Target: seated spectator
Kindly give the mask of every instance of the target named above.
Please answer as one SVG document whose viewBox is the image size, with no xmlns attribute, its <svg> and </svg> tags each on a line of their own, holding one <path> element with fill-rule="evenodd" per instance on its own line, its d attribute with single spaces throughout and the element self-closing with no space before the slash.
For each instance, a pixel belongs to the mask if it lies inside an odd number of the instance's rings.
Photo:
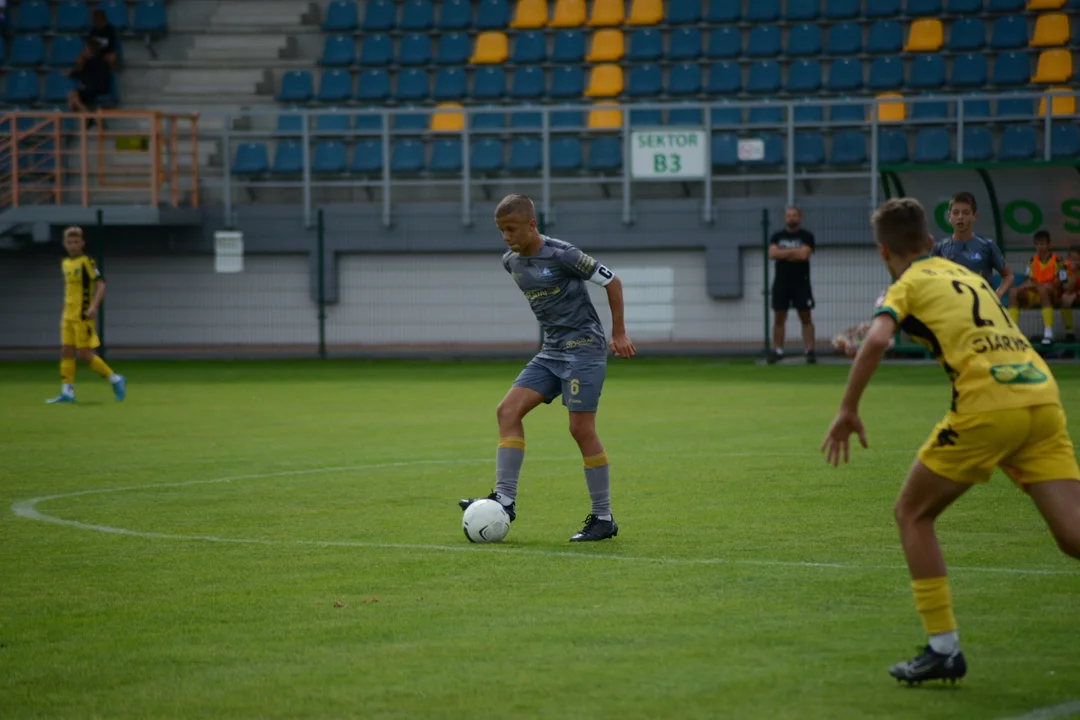
<svg viewBox="0 0 1080 720">
<path fill-rule="evenodd" d="M 1044 327 L 1042 344 L 1047 345 L 1053 343 L 1053 308 L 1061 300 L 1066 271 L 1065 266 L 1051 249 L 1051 239 L 1048 231 L 1040 230 L 1034 234 L 1036 253 L 1031 259 L 1028 270 L 1028 276 L 1022 284 L 1009 291 L 1009 312 L 1014 322 L 1018 325 L 1021 307 L 1034 307 L 1037 300 L 1041 308 Z M 1067 333 L 1072 333 L 1071 313 L 1063 314 Z"/>
<path fill-rule="evenodd" d="M 87 39 L 84 52 L 77 61 L 76 69 L 68 74 L 75 81 L 76 89 L 70 92 L 68 96 L 69 108 L 75 112 L 88 112 L 92 107 L 96 107 L 98 98 L 103 95 L 108 94 L 111 89 L 112 79 L 112 72 L 110 64 L 104 55 L 96 52 L 91 41 Z"/>
<path fill-rule="evenodd" d="M 90 45 L 94 53 L 103 56 L 109 64 L 110 68 L 115 68 L 117 60 L 118 34 L 115 27 L 111 25 L 105 12 L 99 9 L 93 11 L 92 20 L 92 27 L 86 40 Z"/>
<path fill-rule="evenodd" d="M 1063 318 L 1067 329 L 1066 342 L 1075 342 L 1076 338 L 1069 330 L 1072 325 L 1072 309 L 1077 299 L 1080 295 L 1080 245 L 1071 246 L 1066 266 L 1066 279 L 1062 289 L 1061 305 Z"/>
</svg>

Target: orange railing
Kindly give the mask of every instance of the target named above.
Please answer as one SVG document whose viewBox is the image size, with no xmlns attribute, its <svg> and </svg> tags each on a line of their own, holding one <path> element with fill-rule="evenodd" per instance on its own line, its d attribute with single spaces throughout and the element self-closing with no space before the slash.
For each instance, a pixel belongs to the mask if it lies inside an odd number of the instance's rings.
<svg viewBox="0 0 1080 720">
<path fill-rule="evenodd" d="M 152 206 L 199 207 L 198 114 L 181 114 L 146 111 L 113 111 L 82 114 L 75 113 L 20 111 L 0 113 L 0 208 L 42 204 L 87 206 L 104 203 L 147 204 Z"/>
</svg>

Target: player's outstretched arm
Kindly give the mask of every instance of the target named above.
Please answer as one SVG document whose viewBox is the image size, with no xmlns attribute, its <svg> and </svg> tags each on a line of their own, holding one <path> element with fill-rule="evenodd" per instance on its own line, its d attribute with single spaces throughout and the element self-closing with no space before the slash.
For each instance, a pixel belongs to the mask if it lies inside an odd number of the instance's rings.
<svg viewBox="0 0 1080 720">
<path fill-rule="evenodd" d="M 626 359 L 632 358 L 637 352 L 632 342 L 626 335 L 624 319 L 624 307 L 623 290 L 621 280 L 616 276 L 605 286 L 612 317 L 612 338 L 609 344 L 610 350 L 618 357 Z"/>
<path fill-rule="evenodd" d="M 97 311 L 105 295 L 106 286 L 104 280 L 98 280 L 96 284 L 95 295 L 86 312 L 86 317 L 89 319 L 93 319 L 97 316 Z"/>
</svg>

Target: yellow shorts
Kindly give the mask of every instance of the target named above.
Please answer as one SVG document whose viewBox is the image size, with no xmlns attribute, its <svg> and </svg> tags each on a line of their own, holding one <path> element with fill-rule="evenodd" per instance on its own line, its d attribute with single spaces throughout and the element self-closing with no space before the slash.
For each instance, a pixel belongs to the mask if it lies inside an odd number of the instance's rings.
<svg viewBox="0 0 1080 720">
<path fill-rule="evenodd" d="M 96 333 L 93 320 L 72 319 L 62 318 L 61 323 L 61 344 L 67 346 L 73 346 L 79 349 L 93 349 L 102 345 Z"/>
<path fill-rule="evenodd" d="M 1067 428 L 1064 410 L 1060 405 L 1040 405 L 973 414 L 961 415 L 950 412 L 935 428 L 918 453 L 919 458 L 930 471 L 956 482 L 966 484 L 986 482 L 995 467 L 999 467 L 1018 485 L 1065 479 L 1080 479 L 1080 469 Z"/>
<path fill-rule="evenodd" d="M 1020 309 L 1028 309 L 1041 307 L 1041 299 L 1036 288 L 1032 287 L 1020 289 L 1017 294 L 1017 304 Z M 1052 304 L 1056 306 L 1060 303 L 1061 293 L 1055 288 L 1051 290 L 1051 298 Z"/>
</svg>

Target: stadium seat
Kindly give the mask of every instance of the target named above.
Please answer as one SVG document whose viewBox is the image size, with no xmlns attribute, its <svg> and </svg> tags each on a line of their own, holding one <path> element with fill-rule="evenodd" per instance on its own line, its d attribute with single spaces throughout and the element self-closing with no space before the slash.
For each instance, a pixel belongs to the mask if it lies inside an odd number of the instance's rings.
<svg viewBox="0 0 1080 720">
<path fill-rule="evenodd" d="M 461 141 L 457 139 L 437 139 L 432 144 L 430 161 L 428 165 L 428 170 L 435 173 L 457 173 L 462 171 L 463 154 Z"/>
<path fill-rule="evenodd" d="M 312 158 L 312 172 L 320 174 L 336 174 L 345 172 L 347 164 L 347 151 L 345 145 L 339 140 L 325 140 L 317 143 L 313 149 Z"/>
<path fill-rule="evenodd" d="M 374 132 L 381 132 L 383 127 L 383 118 L 381 114 L 369 111 L 356 114 L 354 117 L 354 129 L 360 133 L 366 134 Z"/>
<path fill-rule="evenodd" d="M 829 163 L 833 165 L 860 165 L 866 161 L 866 138 L 861 130 L 843 130 L 833 134 Z"/>
<path fill-rule="evenodd" d="M 1052 125 L 1050 140 L 1050 149 L 1051 159 L 1057 160 L 1075 158 L 1080 156 L 1080 126 L 1073 124 L 1059 124 Z"/>
<path fill-rule="evenodd" d="M 737 166 L 739 162 L 738 157 L 738 137 L 733 134 L 727 133 L 721 133 L 719 134 L 714 134 L 711 140 L 711 146 L 712 164 L 714 168 L 731 168 Z"/>
<path fill-rule="evenodd" d="M 507 35 L 502 32 L 489 31 L 480 33 L 476 39 L 474 50 L 470 63 L 475 64 L 487 64 L 500 65 L 504 64 L 509 56 L 509 48 Z"/>
<path fill-rule="evenodd" d="M 714 59 L 735 59 L 742 53 L 742 36 L 738 27 L 726 26 L 713 29 L 710 33 L 707 51 L 707 57 Z"/>
<path fill-rule="evenodd" d="M 585 123 L 585 116 L 583 111 L 577 110 L 566 110 L 564 111 L 555 111 L 550 114 L 550 127 L 554 129 L 580 129 L 584 127 Z"/>
<path fill-rule="evenodd" d="M 748 37 L 746 52 L 747 57 L 762 58 L 771 58 L 780 55 L 781 42 L 779 26 L 774 25 L 757 25 L 752 28 Z"/>
<path fill-rule="evenodd" d="M 583 63 L 585 54 L 585 42 L 584 35 L 578 30 L 562 30 L 555 35 L 551 60 L 555 63 L 565 64 Z"/>
<path fill-rule="evenodd" d="M 429 76 L 425 70 L 415 69 L 406 69 L 398 72 L 394 98 L 400 102 L 420 101 L 426 99 L 429 94 Z"/>
<path fill-rule="evenodd" d="M 1058 88 L 1050 88 L 1044 97 L 1040 99 L 1038 113 L 1040 117 L 1047 115 L 1047 96 L 1050 100 L 1050 114 L 1055 117 L 1070 117 L 1076 115 L 1076 97 L 1070 94 L 1071 89 L 1067 87 L 1060 87 Z"/>
<path fill-rule="evenodd" d="M 829 112 L 829 118 L 831 123 L 865 123 L 867 116 L 867 108 L 860 104 L 831 105 Z M 858 98 L 837 98 L 842 99 L 853 100 Z"/>
<path fill-rule="evenodd" d="M 671 25 L 696 24 L 701 20 L 701 4 L 700 0 L 668 0 L 666 22 Z"/>
<path fill-rule="evenodd" d="M 1066 4 L 1066 0 L 1027 0 L 1026 9 L 1030 12 L 1034 11 L 1057 10 L 1064 8 Z"/>
<path fill-rule="evenodd" d="M 851 22 L 844 22 L 831 25 L 827 33 L 825 50 L 826 54 L 842 56 L 858 54 L 862 49 L 862 32 L 858 24 Z"/>
<path fill-rule="evenodd" d="M 421 172 L 424 168 L 425 161 L 424 154 L 424 145 L 420 140 L 409 138 L 395 140 L 392 148 L 390 164 L 392 173 L 414 173 Z"/>
<path fill-rule="evenodd" d="M 472 22 L 472 13 L 471 0 L 441 0 L 438 24 L 439 30 L 463 30 L 469 28 Z"/>
<path fill-rule="evenodd" d="M 660 67 L 651 63 L 639 64 L 631 66 L 627 86 L 627 95 L 634 97 L 648 97 L 660 95 L 662 87 L 662 73 Z"/>
<path fill-rule="evenodd" d="M 989 47 L 993 49 L 1014 49 L 1024 47 L 1028 44 L 1027 27 L 1026 19 L 1021 16 L 1008 16 L 999 18 L 993 23 Z"/>
<path fill-rule="evenodd" d="M 66 0 L 57 5 L 54 30 L 59 33 L 87 33 L 91 27 L 89 6 L 82 0 Z"/>
<path fill-rule="evenodd" d="M 668 119 L 668 124 L 676 126 L 699 126 L 703 124 L 701 108 L 691 107 L 677 107 L 669 110 Z M 651 123 L 640 122 L 642 125 Z M 650 112 L 648 111 L 637 111 L 640 112 Z M 634 119 L 632 114 L 632 121 Z"/>
<path fill-rule="evenodd" d="M 1048 13 L 1037 16 L 1034 32 L 1030 43 L 1031 47 L 1059 47 L 1068 45 L 1070 37 L 1069 17 L 1062 13 Z"/>
<path fill-rule="evenodd" d="M 16 9 L 14 23 L 12 28 L 16 33 L 43 32 L 50 30 L 50 12 L 48 3 L 40 0 L 25 0 L 15 5 Z"/>
<path fill-rule="evenodd" d="M 940 54 L 918 56 L 912 61 L 910 75 L 908 83 L 909 87 L 923 90 L 940 88 L 945 83 L 945 62 Z"/>
<path fill-rule="evenodd" d="M 441 68 L 436 72 L 432 94 L 434 100 L 438 101 L 461 100 L 467 95 L 467 78 L 464 69 L 460 67 Z"/>
<path fill-rule="evenodd" d="M 826 89 L 832 91 L 848 91 L 860 89 L 863 85 L 863 72 L 861 63 L 858 59 L 840 58 L 834 60 L 830 63 Z"/>
<path fill-rule="evenodd" d="M 511 29 L 526 30 L 541 29 L 547 25 L 548 19 L 548 9 L 546 0 L 517 0 L 514 11 L 513 18 L 510 24 Z"/>
<path fill-rule="evenodd" d="M 42 35 L 16 35 L 12 38 L 8 61 L 10 65 L 18 67 L 35 67 L 44 63 L 44 40 Z"/>
<path fill-rule="evenodd" d="M 629 42 L 629 51 L 626 58 L 631 61 L 654 61 L 660 59 L 663 54 L 663 38 L 660 32 L 654 29 L 637 29 L 632 32 Z"/>
<path fill-rule="evenodd" d="M 911 101 L 911 111 L 910 116 L 912 120 L 946 120 L 949 116 L 949 102 L 942 100 L 930 100 L 934 96 L 928 95 Z"/>
<path fill-rule="evenodd" d="M 398 64 L 405 66 L 419 66 L 431 64 L 431 42 L 429 36 L 425 33 L 412 33 L 403 36 L 399 42 Z"/>
<path fill-rule="evenodd" d="M 713 95 L 723 95 L 736 93 L 740 91 L 742 87 L 740 67 L 735 61 L 721 61 L 712 64 L 709 71 L 706 89 L 706 93 Z"/>
<path fill-rule="evenodd" d="M 821 89 L 821 66 L 817 59 L 812 60 L 800 60 L 792 62 L 789 67 L 786 91 L 792 94 L 815 93 Z"/>
<path fill-rule="evenodd" d="M 335 70 L 323 71 L 320 78 L 316 101 L 323 103 L 339 103 L 348 102 L 353 96 L 352 77 L 348 70 Z"/>
<path fill-rule="evenodd" d="M 905 14 L 910 17 L 933 17 L 942 14 L 942 0 L 906 0 L 905 7 Z"/>
<path fill-rule="evenodd" d="M 110 24 L 111 24 L 120 32 L 127 30 L 129 25 L 128 3 L 124 0 L 105 0 L 99 2 L 97 8 L 105 12 Z"/>
<path fill-rule="evenodd" d="M 965 88 L 983 87 L 987 80 L 987 72 L 986 57 L 982 54 L 969 53 L 955 56 L 953 60 L 951 77 L 949 83 L 952 87 Z"/>
<path fill-rule="evenodd" d="M 362 30 L 366 32 L 380 32 L 392 30 L 395 26 L 395 5 L 394 0 L 368 0 L 365 4 L 365 12 Z"/>
<path fill-rule="evenodd" d="M 752 23 L 773 22 L 780 19 L 780 0 L 756 0 L 747 4 L 745 19 Z"/>
<path fill-rule="evenodd" d="M 475 130 L 490 130 L 503 129 L 506 125 L 506 117 L 504 112 L 497 107 L 491 107 L 489 111 L 475 112 L 471 113 L 471 128 Z"/>
<path fill-rule="evenodd" d="M 471 171 L 479 173 L 488 173 L 497 172 L 503 168 L 503 145 L 498 139 L 484 138 L 473 142 L 470 153 L 469 167 Z"/>
<path fill-rule="evenodd" d="M 542 97 L 545 92 L 545 77 L 542 69 L 535 67 L 523 67 L 515 69 L 511 81 L 510 97 L 517 100 L 526 99 L 534 99 Z M 497 86 L 498 94 L 488 94 L 479 96 L 494 99 L 501 96 L 504 81 L 499 81 Z M 477 90 L 480 84 L 476 84 Z"/>
<path fill-rule="evenodd" d="M 321 135 L 325 135 L 346 134 L 350 129 L 350 116 L 341 111 L 341 108 L 331 108 L 332 112 L 321 113 L 315 116 L 315 133 Z"/>
<path fill-rule="evenodd" d="M 303 130 L 305 120 L 304 116 L 296 112 L 291 112 L 287 113 L 282 113 L 278 115 L 275 128 L 275 135 L 300 135 Z"/>
<path fill-rule="evenodd" d="M 506 0 L 481 0 L 477 4 L 476 29 L 481 30 L 503 30 L 509 25 L 510 19 L 509 7 Z"/>
<path fill-rule="evenodd" d="M 597 137 L 590 141 L 586 163 L 586 169 L 595 172 L 613 172 L 622 167 L 622 154 L 621 139 L 613 137 Z"/>
<path fill-rule="evenodd" d="M 528 104 L 514 106 L 510 111 L 509 116 L 510 121 L 509 127 L 516 130 L 521 129 L 541 129 L 543 120 L 540 112 L 531 108 L 536 107 Z"/>
<path fill-rule="evenodd" d="M 617 103 L 609 101 L 602 101 L 597 103 L 590 109 L 587 119 L 587 127 L 592 130 L 616 130 L 621 129 L 623 124 L 622 111 L 617 107 Z"/>
<path fill-rule="evenodd" d="M 1034 127 L 1023 125 L 1015 125 L 1004 128 L 999 139 L 997 159 L 1004 161 L 1018 161 L 1035 159 L 1037 150 L 1037 136 Z"/>
<path fill-rule="evenodd" d="M 801 57 L 817 55 L 821 53 L 821 32 L 818 25 L 802 24 L 789 29 L 786 54 L 792 57 Z"/>
<path fill-rule="evenodd" d="M 480 100 L 499 100 L 506 94 L 506 78 L 504 69 L 500 67 L 483 67 L 474 72 L 472 98 Z M 516 79 L 520 75 L 531 75 L 532 83 L 538 83 L 539 92 L 532 93 L 515 96 L 520 98 L 535 97 L 543 93 L 543 73 L 537 68 L 518 68 L 515 72 L 515 90 L 517 90 L 519 81 L 524 89 L 526 84 L 524 79 Z"/>
<path fill-rule="evenodd" d="M 515 37 L 511 61 L 516 64 L 538 64 L 544 62 L 546 58 L 546 39 L 543 33 L 538 31 L 526 31 L 519 34 Z"/>
<path fill-rule="evenodd" d="M 555 28 L 577 28 L 585 25 L 586 21 L 586 9 L 584 0 L 555 0 L 554 8 L 550 25 Z"/>
<path fill-rule="evenodd" d="M 166 33 L 167 29 L 167 14 L 165 3 L 161 0 L 140 0 L 133 9 L 131 28 L 136 33 L 153 35 Z"/>
<path fill-rule="evenodd" d="M 612 62 L 619 62 L 624 56 L 624 46 L 623 35 L 620 30 L 612 29 L 602 29 L 593 33 L 589 51 L 586 57 L 586 61 L 595 63 Z"/>
<path fill-rule="evenodd" d="M 354 0 L 334 0 L 327 7 L 322 27 L 324 32 L 339 33 L 354 32 L 358 27 L 358 6 Z"/>
<path fill-rule="evenodd" d="M 349 172 L 364 175 L 381 173 L 383 167 L 382 148 L 381 140 L 360 140 L 353 149 L 353 157 L 349 167 Z"/>
<path fill-rule="evenodd" d="M 552 72 L 550 93 L 551 97 L 560 99 L 579 98 L 584 91 L 584 73 L 581 67 L 560 66 L 555 68 Z"/>
<path fill-rule="evenodd" d="M 961 15 L 977 14 L 983 11 L 983 0 L 946 0 L 945 7 L 947 13 Z"/>
<path fill-rule="evenodd" d="M 904 84 L 903 69 L 903 61 L 894 57 L 880 57 L 873 60 L 871 64 L 867 83 L 867 87 L 872 90 L 891 90 L 899 88 Z"/>
<path fill-rule="evenodd" d="M 1027 54 L 1023 52 L 1008 52 L 998 54 L 995 59 L 992 80 L 993 84 L 1001 86 L 1022 85 L 1027 84 L 1030 78 L 1029 73 L 1029 63 Z"/>
<path fill-rule="evenodd" d="M 511 143 L 506 168 L 512 172 L 538 172 L 542 167 L 543 162 L 541 141 L 536 139 L 522 137 L 514 139 Z"/>
<path fill-rule="evenodd" d="M 778 125 L 784 122 L 784 115 L 782 107 L 766 106 L 754 106 L 749 109 L 747 121 L 747 125 Z"/>
<path fill-rule="evenodd" d="M 550 144 L 550 154 L 549 165 L 552 170 L 564 172 L 580 170 L 582 163 L 582 147 L 579 138 L 561 137 L 552 140 Z"/>
<path fill-rule="evenodd" d="M 589 82 L 585 92 L 585 97 L 616 97 L 622 93 L 624 85 L 622 68 L 614 64 L 605 64 L 595 66 L 590 73 Z"/>
<path fill-rule="evenodd" d="M 701 74 L 699 66 L 695 63 L 682 63 L 669 68 L 668 87 L 667 93 L 674 97 L 697 95 L 701 90 Z"/>
<path fill-rule="evenodd" d="M 964 117 L 969 121 L 982 120 L 989 120 L 991 116 L 990 101 L 986 99 L 963 98 L 962 101 Z M 960 112 L 959 102 L 957 112 Z"/>
<path fill-rule="evenodd" d="M 662 24 L 664 16 L 663 0 L 632 0 L 629 17 L 627 19 L 627 24 L 633 26 L 652 26 Z"/>
<path fill-rule="evenodd" d="M 356 100 L 367 103 L 378 103 L 386 101 L 390 96 L 390 78 L 388 72 L 383 69 L 371 69 L 362 71 L 359 76 Z"/>
<path fill-rule="evenodd" d="M 1052 49 L 1042 51 L 1039 55 L 1037 66 L 1033 82 L 1040 83 L 1062 83 L 1069 82 L 1073 77 L 1072 54 L 1068 49 Z"/>
<path fill-rule="evenodd" d="M 979 18 L 966 17 L 954 20 L 950 27 L 949 38 L 946 49 L 956 52 L 965 52 L 982 49 L 985 45 L 986 32 L 983 20 Z"/>
<path fill-rule="evenodd" d="M 884 20 L 875 22 L 870 26 L 866 44 L 866 52 L 874 54 L 895 54 L 900 52 L 902 48 L 902 30 L 900 24 L 895 21 Z"/>
<path fill-rule="evenodd" d="M 434 10 L 431 0 L 406 0 L 402 6 L 401 21 L 399 25 L 400 30 L 408 32 L 425 32 L 431 29 L 434 23 Z"/>
<path fill-rule="evenodd" d="M 963 133 L 963 162 L 985 162 L 991 160 L 993 153 L 992 135 L 988 128 L 976 126 L 965 126 Z M 959 158 L 961 148 L 958 147 L 957 154 Z"/>
<path fill-rule="evenodd" d="M 861 4 L 860 0 L 826 0 L 824 14 L 827 19 L 832 20 L 843 20 L 855 18 L 859 16 L 861 9 Z"/>
<path fill-rule="evenodd" d="M 393 57 L 393 44 L 389 35 L 383 34 L 372 34 L 363 37 L 358 61 L 361 66 L 375 67 L 389 65 Z"/>
<path fill-rule="evenodd" d="M 706 13 L 705 21 L 710 24 L 714 24 L 733 23 L 741 20 L 742 10 L 740 0 L 708 0 L 708 5 Z"/>
<path fill-rule="evenodd" d="M 749 68 L 746 86 L 746 92 L 757 94 L 771 94 L 776 93 L 780 90 L 781 82 L 781 70 L 778 62 L 770 60 L 753 62 Z"/>
<path fill-rule="evenodd" d="M 876 103 L 872 108 L 872 112 L 876 110 L 877 119 L 879 123 L 895 123 L 904 122 L 906 118 L 906 107 L 902 97 L 899 93 L 882 93 L 875 97 Z"/>
<path fill-rule="evenodd" d="M 996 105 L 995 116 L 999 118 L 1028 118 L 1034 115 L 1034 109 L 1035 107 L 1033 99 L 1028 97 L 1016 97 L 1006 96 L 999 99 Z"/>
<path fill-rule="evenodd" d="M 948 162 L 951 157 L 951 142 L 948 130 L 941 128 L 922 128 L 915 135 L 912 161 L 916 163 L 941 163 Z"/>
<path fill-rule="evenodd" d="M 281 89 L 277 97 L 279 102 L 302 103 L 310 102 L 314 95 L 314 91 L 312 74 L 305 70 L 288 71 L 283 75 Z"/>
<path fill-rule="evenodd" d="M 801 131 L 795 133 L 794 142 L 794 161 L 797 166 L 817 166 L 825 163 L 825 146 L 823 133 L 813 131 Z"/>
<path fill-rule="evenodd" d="M 820 13 L 820 0 L 787 0 L 785 10 L 785 19 L 790 22 L 799 22 L 812 21 L 817 19 Z"/>
<path fill-rule="evenodd" d="M 50 46 L 47 64 L 52 67 L 72 68 L 83 50 L 83 40 L 80 36 L 68 35 L 53 37 Z M 3 57 L 3 52 L 0 50 L 0 61 Z"/>
<path fill-rule="evenodd" d="M 464 128 L 464 113 L 461 104 L 456 102 L 447 102 L 437 104 L 430 118 L 430 125 L 429 129 L 433 132 L 462 132 Z"/>
<path fill-rule="evenodd" d="M 7 53 L 6 52 L 6 42 L 2 34 L 0 34 L 0 67 L 5 63 Z"/>
<path fill-rule="evenodd" d="M 629 112 L 629 122 L 632 127 L 645 127 L 650 126 L 657 127 L 663 125 L 663 112 L 658 109 L 631 109 Z M 672 122 L 669 120 L 669 124 L 679 124 Z M 673 109 L 672 113 L 677 112 Z"/>
<path fill-rule="evenodd" d="M 944 43 L 942 22 L 935 18 L 924 18 L 915 21 L 910 25 L 908 39 L 904 47 L 904 52 L 936 52 L 940 50 Z"/>
<path fill-rule="evenodd" d="M 811 102 L 809 98 L 806 98 L 794 107 L 793 119 L 796 124 L 804 124 L 819 125 L 824 122 L 824 109 L 821 105 Z"/>
<path fill-rule="evenodd" d="M 588 21 L 589 27 L 604 27 L 619 26 L 623 24 L 624 18 L 624 5 L 623 0 L 593 0 L 592 5 L 592 11 Z"/>
<path fill-rule="evenodd" d="M 75 85 L 74 81 L 63 73 L 56 71 L 51 71 L 46 75 L 43 88 L 40 97 L 40 101 L 47 104 L 66 104 L 68 94 L 75 89 Z"/>
<path fill-rule="evenodd" d="M 467 63 L 469 56 L 469 39 L 466 34 L 458 32 L 449 32 L 439 35 L 437 45 L 435 63 L 442 65 L 463 65 Z M 522 43 L 520 35 L 517 42 Z M 531 35 L 531 32 L 524 35 Z M 542 57 L 537 62 L 542 61 Z"/>
<path fill-rule="evenodd" d="M 725 102 L 713 107 L 710 112 L 711 123 L 714 127 L 723 126 L 741 126 L 743 123 L 743 112 L 741 108 L 729 106 L 731 104 Z"/>
<path fill-rule="evenodd" d="M 393 128 L 395 131 L 416 132 L 427 131 L 429 122 L 428 114 L 419 112 L 399 112 L 393 116 Z M 406 106 L 399 109 L 406 110 L 415 110 L 417 106 Z"/>
<path fill-rule="evenodd" d="M 748 161 L 750 164 L 772 166 L 779 165 L 784 162 L 784 148 L 785 142 L 782 136 L 775 133 L 763 134 L 761 138 L 764 143 L 764 157 L 759 161 Z"/>
<path fill-rule="evenodd" d="M 266 144 L 261 142 L 244 142 L 237 145 L 231 173 L 235 175 L 249 175 L 266 173 L 269 169 L 268 152 Z"/>
<path fill-rule="evenodd" d="M 297 141 L 279 141 L 276 145 L 271 173 L 278 175 L 297 175 L 303 172 L 303 149 L 301 143 Z"/>
<path fill-rule="evenodd" d="M 319 65 L 330 67 L 346 67 L 353 64 L 355 52 L 353 36 L 329 35 L 325 37 L 322 55 L 318 61 Z"/>
<path fill-rule="evenodd" d="M 895 16 L 900 14 L 900 0 L 867 0 L 864 15 L 868 18 L 890 17 Z"/>
<path fill-rule="evenodd" d="M 702 55 L 702 39 L 700 31 L 696 28 L 678 28 L 672 31 L 669 38 L 669 46 L 668 59 L 675 61 L 697 60 Z"/>
</svg>

